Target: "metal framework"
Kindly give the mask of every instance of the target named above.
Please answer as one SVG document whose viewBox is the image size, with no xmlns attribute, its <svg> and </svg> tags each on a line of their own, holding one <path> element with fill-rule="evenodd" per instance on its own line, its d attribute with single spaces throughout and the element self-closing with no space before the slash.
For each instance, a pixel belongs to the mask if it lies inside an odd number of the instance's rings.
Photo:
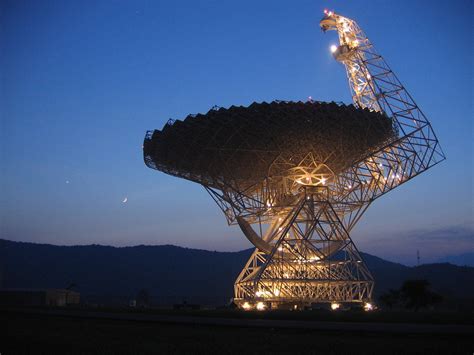
<svg viewBox="0 0 474 355">
<path fill-rule="evenodd" d="M 147 132 L 144 143 L 144 160 L 149 167 L 202 184 L 223 211 L 229 224 L 237 224 L 256 248 L 235 282 L 234 291 L 236 304 L 243 309 L 300 308 L 316 303 L 356 303 L 370 306 L 374 284 L 373 278 L 349 235 L 352 229 L 368 207 L 375 199 L 443 160 L 444 155 L 428 121 L 385 62 L 354 21 L 327 11 L 320 24 L 323 30 L 337 30 L 341 44 L 333 49 L 335 58 L 345 65 L 355 106 L 313 101 L 296 103 L 281 101 L 253 104 L 248 107 L 214 108 L 204 115 L 191 115 L 182 121 L 169 121 L 163 129 Z"/>
</svg>

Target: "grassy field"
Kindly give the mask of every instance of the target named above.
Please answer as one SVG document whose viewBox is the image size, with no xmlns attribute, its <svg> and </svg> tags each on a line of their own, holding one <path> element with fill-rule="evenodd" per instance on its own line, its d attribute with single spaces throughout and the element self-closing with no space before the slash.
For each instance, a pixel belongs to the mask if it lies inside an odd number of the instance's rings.
<svg viewBox="0 0 474 355">
<path fill-rule="evenodd" d="M 123 313 L 153 314 L 168 315 L 178 315 L 198 317 L 226 318 L 249 319 L 273 319 L 292 320 L 315 321 L 368 322 L 434 324 L 469 324 L 474 325 L 474 312 L 468 311 L 462 312 L 440 311 L 421 311 L 417 312 L 401 310 L 388 311 L 390 310 L 367 312 L 362 310 L 342 311 L 317 310 L 311 311 L 283 311 L 278 310 L 268 311 L 244 311 L 236 309 L 187 310 L 160 309 L 146 308 L 142 309 L 138 308 L 134 309 L 126 308 L 89 308 L 89 310 L 100 312 Z"/>
<path fill-rule="evenodd" d="M 156 322 L 133 321 L 55 316 L 47 314 L 24 314 L 16 312 L 1 312 L 0 322 L 7 325 L 7 330 L 0 343 L 0 351 L 1 355 L 16 354 L 179 354 L 264 354 L 268 353 L 289 354 L 472 354 L 474 350 L 474 340 L 471 336 L 439 335 L 390 334 L 292 329 L 269 328 L 232 327 L 178 324 L 167 324 Z"/>
</svg>

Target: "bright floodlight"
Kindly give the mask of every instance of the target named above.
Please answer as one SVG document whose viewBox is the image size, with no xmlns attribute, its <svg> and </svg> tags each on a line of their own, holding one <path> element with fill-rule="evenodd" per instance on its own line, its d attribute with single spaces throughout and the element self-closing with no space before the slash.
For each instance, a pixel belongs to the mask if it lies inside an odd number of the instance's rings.
<svg viewBox="0 0 474 355">
<path fill-rule="evenodd" d="M 367 302 L 366 304 L 365 302 L 364 309 L 366 311 L 370 311 L 374 309 L 373 305 L 371 303 Z"/>
<path fill-rule="evenodd" d="M 331 53 L 335 53 L 336 52 L 338 47 L 335 45 L 331 45 L 330 48 Z"/>
<path fill-rule="evenodd" d="M 201 184 L 209 193 L 224 213 L 229 224 L 238 225 L 243 233 L 256 248 L 234 284 L 234 301 L 241 308 L 302 308 L 321 302 L 336 304 L 358 303 L 372 309 L 373 278 L 349 235 L 351 231 L 371 203 L 379 197 L 443 160 L 444 156 L 430 124 L 382 58 L 376 53 L 368 39 L 353 20 L 328 12 L 321 22 L 323 30 L 337 30 L 341 50 L 336 59 L 346 66 L 354 105 L 320 102 L 313 100 L 302 102 L 275 101 L 270 103 L 254 103 L 247 107 L 214 108 L 204 114 L 190 115 L 183 120 L 170 121 L 160 130 L 146 132 L 143 148 L 145 164 L 151 168 Z"/>
</svg>

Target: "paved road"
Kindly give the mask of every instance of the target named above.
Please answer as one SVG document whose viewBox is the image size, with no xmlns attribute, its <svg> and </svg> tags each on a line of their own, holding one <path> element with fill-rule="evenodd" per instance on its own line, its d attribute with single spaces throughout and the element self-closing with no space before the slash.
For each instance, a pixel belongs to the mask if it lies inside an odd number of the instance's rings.
<svg viewBox="0 0 474 355">
<path fill-rule="evenodd" d="M 234 318 L 205 317 L 178 315 L 168 315 L 133 313 L 119 313 L 94 311 L 54 310 L 19 309 L 14 312 L 55 316 L 64 316 L 68 317 L 134 321 L 197 325 L 218 326 L 243 327 L 307 329 L 329 331 L 381 333 L 416 334 L 440 334 L 463 335 L 474 335 L 474 325 L 436 324 L 394 323 L 352 322 L 319 321 L 297 320 L 242 319 Z"/>
</svg>

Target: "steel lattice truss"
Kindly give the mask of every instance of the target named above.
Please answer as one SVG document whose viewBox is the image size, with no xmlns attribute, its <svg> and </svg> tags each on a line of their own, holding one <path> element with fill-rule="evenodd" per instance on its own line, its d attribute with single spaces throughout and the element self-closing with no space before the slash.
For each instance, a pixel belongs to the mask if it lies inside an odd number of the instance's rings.
<svg viewBox="0 0 474 355">
<path fill-rule="evenodd" d="M 149 167 L 202 184 L 224 212 L 229 224 L 237 224 L 256 248 L 235 283 L 235 301 L 241 308 L 302 307 L 316 302 L 361 303 L 371 301 L 374 281 L 348 233 L 375 199 L 443 160 L 444 155 L 428 121 L 385 62 L 354 21 L 328 11 L 321 22 L 322 30 L 337 30 L 341 44 L 334 50 L 335 58 L 345 64 L 355 106 L 311 101 L 298 103 L 281 101 L 253 104 L 248 107 L 214 108 L 204 115 L 191 115 L 182 121 L 169 121 L 162 130 L 148 131 L 144 143 L 144 160 Z"/>
</svg>

